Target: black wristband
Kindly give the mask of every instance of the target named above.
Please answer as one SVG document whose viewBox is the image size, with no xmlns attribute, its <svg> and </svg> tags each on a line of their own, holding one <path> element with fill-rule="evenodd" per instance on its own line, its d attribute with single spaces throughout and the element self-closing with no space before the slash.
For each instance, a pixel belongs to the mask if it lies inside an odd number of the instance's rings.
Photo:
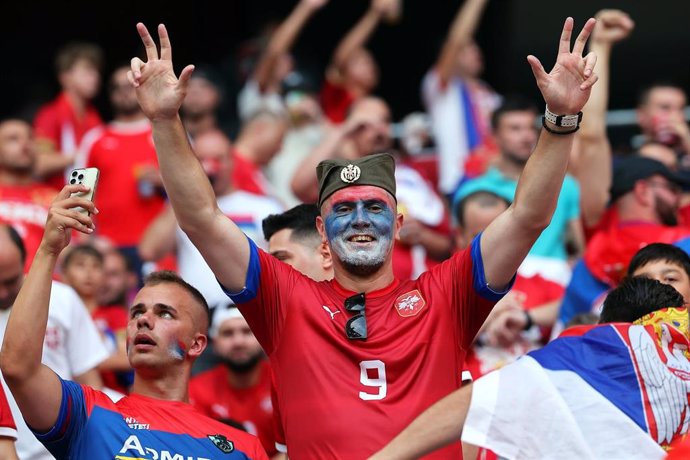
<svg viewBox="0 0 690 460">
<path fill-rule="evenodd" d="M 560 135 L 568 135 L 574 133 L 579 130 L 579 123 L 576 127 L 569 131 L 557 131 L 552 129 L 547 126 L 546 119 L 543 115 L 542 117 L 542 125 L 544 129 L 550 133 Z"/>
<path fill-rule="evenodd" d="M 534 323 L 532 318 L 528 311 L 525 310 L 523 311 L 526 319 L 526 323 L 524 327 L 523 328 L 525 331 L 530 329 L 533 327 Z"/>
</svg>

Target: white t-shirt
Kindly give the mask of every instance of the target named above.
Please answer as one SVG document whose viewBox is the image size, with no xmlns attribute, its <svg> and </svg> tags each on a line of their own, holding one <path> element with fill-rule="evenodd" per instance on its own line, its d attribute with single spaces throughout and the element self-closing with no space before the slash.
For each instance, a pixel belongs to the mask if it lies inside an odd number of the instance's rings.
<svg viewBox="0 0 690 460">
<path fill-rule="evenodd" d="M 217 199 L 218 206 L 240 229 L 262 249 L 267 249 L 267 243 L 263 237 L 262 220 L 270 214 L 278 214 L 284 212 L 284 207 L 275 199 L 242 191 L 236 191 Z M 211 269 L 191 241 L 178 225 L 176 231 L 177 264 L 180 276 L 200 291 L 207 301 L 211 308 L 228 303 L 228 297 L 221 289 Z M 219 246 L 218 251 L 222 251 L 225 249 Z"/>
<path fill-rule="evenodd" d="M 42 362 L 58 374 L 61 378 L 71 380 L 98 365 L 109 356 L 101 337 L 86 307 L 73 289 L 65 284 L 55 281 L 52 286 L 49 306 L 47 326 L 43 349 Z M 17 426 L 18 434 L 16 449 L 20 460 L 54 459 L 54 458 L 35 437 L 26 424 L 14 399 L 3 379 L 2 383 L 5 387 L 6 394 Z M 0 337 L 4 338 L 10 311 L 0 311 Z"/>
<path fill-rule="evenodd" d="M 282 96 L 277 93 L 261 93 L 258 84 L 255 80 L 249 79 L 241 89 L 238 94 L 238 113 L 241 120 L 245 121 L 250 118 L 257 112 L 264 110 L 277 114 L 286 114 L 287 110 Z"/>
</svg>

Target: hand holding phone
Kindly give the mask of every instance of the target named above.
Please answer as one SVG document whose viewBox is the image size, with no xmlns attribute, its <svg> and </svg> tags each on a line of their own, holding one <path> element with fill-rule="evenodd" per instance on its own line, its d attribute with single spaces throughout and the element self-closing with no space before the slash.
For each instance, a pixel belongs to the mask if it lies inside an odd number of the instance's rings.
<svg viewBox="0 0 690 460">
<path fill-rule="evenodd" d="M 91 168 L 77 168 L 72 171 L 68 179 L 70 185 L 82 184 L 90 188 L 87 192 L 76 192 L 71 195 L 73 196 L 77 196 L 94 202 L 95 194 L 99 176 L 99 169 L 93 167 Z M 89 215 L 91 214 L 87 210 L 80 207 L 78 207 L 74 210 Z"/>
</svg>

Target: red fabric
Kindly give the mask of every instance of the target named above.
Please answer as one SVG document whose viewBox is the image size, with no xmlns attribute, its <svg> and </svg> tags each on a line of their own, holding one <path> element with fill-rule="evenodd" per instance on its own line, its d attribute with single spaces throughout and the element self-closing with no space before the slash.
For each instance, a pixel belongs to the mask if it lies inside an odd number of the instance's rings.
<svg viewBox="0 0 690 460">
<path fill-rule="evenodd" d="M 594 235 L 588 243 L 584 256 L 584 262 L 595 278 L 612 286 L 616 286 L 625 275 L 629 263 L 634 254 L 641 248 L 653 242 L 658 242 L 672 244 L 690 235 L 690 228 L 678 226 L 672 227 L 646 222 L 622 222 L 615 225 L 610 225 L 608 229 L 601 230 Z"/>
<path fill-rule="evenodd" d="M 686 226 L 690 227 L 690 204 L 686 204 L 679 209 L 679 220 L 680 224 Z"/>
<path fill-rule="evenodd" d="M 414 272 L 413 250 L 411 246 L 404 244 L 397 239 L 394 243 L 392 254 L 394 276 L 399 279 L 412 279 Z M 450 239 L 450 220 L 448 213 L 444 213 L 443 221 L 439 225 L 429 228 L 437 233 L 446 234 Z M 440 261 L 435 260 L 427 255 L 424 260 L 427 270 L 431 269 L 440 263 Z"/>
<path fill-rule="evenodd" d="M 244 425 L 250 433 L 256 435 L 260 440 L 270 457 L 276 453 L 271 392 L 271 370 L 267 361 L 261 364 L 260 381 L 254 387 L 243 389 L 236 389 L 231 387 L 228 382 L 228 370 L 224 365 L 220 365 L 193 377 L 190 384 L 190 401 L 200 412 L 214 419 L 231 419 Z"/>
<path fill-rule="evenodd" d="M 242 190 L 251 193 L 264 196 L 269 195 L 267 188 L 267 180 L 263 172 L 259 166 L 243 157 L 235 148 L 232 152 L 233 166 L 231 176 L 232 185 L 235 190 Z"/>
<path fill-rule="evenodd" d="M 16 186 L 0 185 L 0 222 L 10 224 L 19 232 L 27 251 L 27 255 L 25 267 L 25 271 L 28 271 L 36 251 L 41 241 L 49 207 L 58 192 L 56 189 L 42 184 L 32 184 L 25 186 Z"/>
<path fill-rule="evenodd" d="M 96 167 L 100 169 L 100 175 L 95 197 L 95 202 L 100 213 L 94 217 L 97 234 L 108 238 L 118 246 L 137 246 L 143 233 L 151 222 L 163 210 L 164 198 L 160 193 L 155 192 L 146 197 L 139 193 L 138 176 L 142 168 L 147 167 L 158 168 L 158 164 L 150 126 L 146 123 L 140 125 L 135 129 L 122 129 L 115 125 L 109 125 L 85 147 L 87 158 L 86 163 L 88 167 Z"/>
<path fill-rule="evenodd" d="M 328 79 L 325 79 L 320 91 L 320 102 L 325 115 L 332 123 L 342 123 L 347 117 L 348 111 L 355 98 L 353 94 L 348 91 L 345 87 L 335 84 Z"/>
<path fill-rule="evenodd" d="M 478 244 L 473 244 L 470 249 L 458 252 L 453 257 L 412 281 L 394 280 L 388 287 L 366 294 L 366 314 L 368 337 L 366 341 L 349 340 L 344 333 L 345 324 L 352 315 L 343 308 L 344 300 L 354 293 L 345 289 L 335 280 L 317 283 L 263 251 L 257 250 L 259 269 L 250 264 L 249 280 L 259 277 L 256 297 L 237 304 L 270 359 L 275 378 L 283 426 L 290 456 L 297 458 L 333 458 L 333 452 L 347 452 L 347 458 L 365 458 L 381 448 L 431 404 L 461 386 L 461 371 L 467 349 L 495 302 L 484 297 L 488 295 L 485 282 L 475 276 L 475 263 L 481 263 Z M 461 450 L 459 442 L 431 454 L 428 458 L 459 458 Z M 347 430 L 343 431 L 343 421 L 348 421 Z"/>
<path fill-rule="evenodd" d="M 126 335 L 126 329 L 129 319 L 127 307 L 120 305 L 114 305 L 110 306 L 99 306 L 92 314 L 92 318 L 100 333 L 110 342 L 109 347 L 112 351 L 118 348 L 113 348 L 118 346 L 117 340 L 119 336 Z M 117 377 L 120 372 L 108 371 L 101 371 L 100 374 L 105 386 L 127 395 L 129 391 L 129 386 L 123 384 L 123 379 Z"/>
<path fill-rule="evenodd" d="M 690 439 L 686 434 L 679 438 L 671 444 L 667 455 L 664 460 L 686 460 L 690 458 Z"/>
<path fill-rule="evenodd" d="M 88 105 L 83 118 L 78 118 L 71 103 L 63 91 L 53 100 L 39 108 L 33 122 L 36 140 L 49 140 L 55 149 L 61 153 L 75 154 L 85 133 L 93 128 L 103 125 L 103 121 L 94 106 Z M 60 173 L 52 176 L 45 181 L 54 188 L 61 189 L 64 185 L 64 174 Z"/>
<path fill-rule="evenodd" d="M 0 428 L 10 429 L 16 431 L 16 425 L 4 390 L 4 386 L 0 385 Z M 9 433 L 6 433 L 5 436 L 9 435 Z M 15 438 L 17 433 L 14 433 Z"/>
</svg>

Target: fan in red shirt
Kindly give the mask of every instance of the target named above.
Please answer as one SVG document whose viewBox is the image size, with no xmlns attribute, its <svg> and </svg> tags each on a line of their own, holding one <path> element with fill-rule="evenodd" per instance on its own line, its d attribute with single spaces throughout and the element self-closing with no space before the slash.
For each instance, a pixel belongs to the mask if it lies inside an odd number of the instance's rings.
<svg viewBox="0 0 690 460">
<path fill-rule="evenodd" d="M 179 80 L 173 70 L 171 42 L 164 25 L 158 27 L 161 51 L 143 23 L 137 25 L 148 59 L 132 58 L 131 78 L 140 104 L 153 124 L 158 157 L 167 192 L 180 226 L 204 257 L 219 282 L 239 308 L 272 363 L 289 454 L 296 458 L 365 458 L 375 452 L 432 403 L 460 386 L 463 361 L 473 338 L 493 306 L 511 286 L 517 268 L 552 217 L 565 173 L 580 112 L 596 79 L 593 56 L 581 56 L 595 21 L 590 18 L 570 51 L 573 20 L 569 17 L 564 24 L 557 62 L 549 75 L 533 55 L 528 60 L 549 110 L 573 121 L 573 127 L 546 120 L 536 147 L 521 175 L 513 204 L 473 240 L 471 246 L 413 280 L 399 280 L 394 277 L 391 255 L 393 241 L 399 234 L 404 218 L 396 211 L 395 160 L 386 152 L 351 160 L 324 160 L 317 164 L 319 213 L 316 223 L 323 242 L 329 245 L 333 260 L 334 280 L 317 282 L 257 248 L 218 207 L 211 184 L 193 152 L 177 113 L 194 66 L 183 67 Z M 459 441 L 429 458 L 460 456 Z"/>
<path fill-rule="evenodd" d="M 364 15 L 340 42 L 334 52 L 320 92 L 320 101 L 325 115 L 333 123 L 344 123 L 352 103 L 360 98 L 371 94 L 378 84 L 379 80 L 379 71 L 374 57 L 364 46 L 382 19 L 391 22 L 400 17 L 400 0 L 372 0 L 369 7 Z"/>
<path fill-rule="evenodd" d="M 220 420 L 232 420 L 242 425 L 250 433 L 258 437 L 270 457 L 277 453 L 273 425 L 273 413 L 271 397 L 271 371 L 262 349 L 248 325 L 237 308 L 233 306 L 216 308 L 209 333 L 215 354 L 221 359 L 222 363 L 193 377 L 190 384 L 190 402 L 205 415 Z"/>
<path fill-rule="evenodd" d="M 32 173 L 36 162 L 36 153 L 31 126 L 25 121 L 18 119 L 8 119 L 0 122 L 0 222 L 11 224 L 21 236 L 27 251 L 27 255 L 25 263 L 25 272 L 29 268 L 41 240 L 49 206 L 53 199 L 57 194 L 57 190 L 35 181 Z"/>
<path fill-rule="evenodd" d="M 41 153 L 37 166 L 37 172 L 48 184 L 57 189 L 63 188 L 66 170 L 72 166 L 83 136 L 90 130 L 103 124 L 100 114 L 92 104 L 92 101 L 100 89 L 101 81 L 101 69 L 103 65 L 103 51 L 93 43 L 74 42 L 66 45 L 58 51 L 55 61 L 57 76 L 62 91 L 57 97 L 39 108 L 33 122 Z"/>
</svg>

